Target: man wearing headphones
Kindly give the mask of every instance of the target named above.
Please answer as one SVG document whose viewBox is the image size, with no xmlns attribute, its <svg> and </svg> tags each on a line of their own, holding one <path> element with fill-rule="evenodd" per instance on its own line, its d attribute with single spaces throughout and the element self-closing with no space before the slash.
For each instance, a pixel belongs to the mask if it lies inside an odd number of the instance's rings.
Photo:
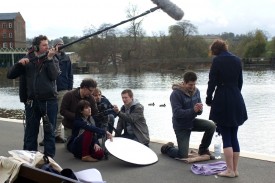
<svg viewBox="0 0 275 183">
<path fill-rule="evenodd" d="M 73 77 L 72 66 L 70 58 L 64 51 L 58 49 L 58 53 L 54 56 L 54 62 L 58 65 L 60 70 L 60 74 L 58 76 L 56 82 L 57 86 L 58 98 L 57 96 L 58 102 L 58 112 L 56 121 L 55 136 L 55 143 L 65 143 L 67 139 L 66 138 L 62 138 L 61 134 L 61 130 L 63 117 L 60 113 L 60 109 L 63 96 L 64 96 L 67 91 L 72 90 L 73 86 Z M 59 38 L 58 38 L 53 41 L 53 47 L 57 49 L 64 44 L 63 40 Z M 39 143 L 40 146 L 44 146 L 44 140 Z"/>
<path fill-rule="evenodd" d="M 24 145 L 22 149 L 32 151 L 37 151 L 38 149 L 37 137 L 38 137 L 40 123 L 41 117 L 43 122 L 44 136 L 44 154 L 51 157 L 55 157 L 55 140 L 54 131 L 56 123 L 56 118 L 58 107 L 57 101 L 57 97 L 56 80 L 59 73 L 59 68 L 54 64 L 53 59 L 54 55 L 58 52 L 56 48 L 49 49 L 48 38 L 45 36 L 41 35 L 34 38 L 32 44 L 32 48 L 29 52 L 24 58 L 20 59 L 18 63 L 14 64 L 9 70 L 7 74 L 8 79 L 14 79 L 19 77 L 24 79 L 24 86 L 19 86 L 26 88 L 26 97 L 23 101 L 25 105 L 26 117 L 25 131 L 24 138 Z"/>
</svg>

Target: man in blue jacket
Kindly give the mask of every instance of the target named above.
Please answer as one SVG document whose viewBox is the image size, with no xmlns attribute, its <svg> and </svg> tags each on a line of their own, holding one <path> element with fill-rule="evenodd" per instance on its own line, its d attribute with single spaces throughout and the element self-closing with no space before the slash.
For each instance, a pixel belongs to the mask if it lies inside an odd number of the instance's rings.
<svg viewBox="0 0 275 183">
<path fill-rule="evenodd" d="M 211 121 L 197 118 L 197 115 L 201 115 L 203 110 L 203 104 L 201 103 L 200 92 L 196 87 L 197 75 L 193 72 L 186 72 L 184 75 L 184 79 L 183 83 L 171 86 L 173 90 L 170 96 L 170 100 L 173 114 L 172 120 L 173 126 L 177 139 L 178 147 L 175 147 L 173 143 L 169 142 L 161 147 L 161 152 L 173 158 L 177 158 L 181 159 L 184 158 L 188 158 L 189 144 L 190 136 L 192 131 L 204 132 L 204 134 L 198 151 L 199 155 L 209 154 L 211 159 L 215 158 L 210 154 L 208 147 L 211 145 L 212 138 L 216 128 L 215 124 Z"/>
</svg>

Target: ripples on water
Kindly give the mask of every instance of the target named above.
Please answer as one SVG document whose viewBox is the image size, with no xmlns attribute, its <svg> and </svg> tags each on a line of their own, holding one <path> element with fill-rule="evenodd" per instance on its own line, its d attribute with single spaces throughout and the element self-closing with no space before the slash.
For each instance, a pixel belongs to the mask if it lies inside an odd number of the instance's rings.
<svg viewBox="0 0 275 183">
<path fill-rule="evenodd" d="M 155 138 L 167 141 L 176 141 L 171 120 L 172 115 L 169 98 L 171 91 L 171 87 L 172 83 L 181 82 L 183 73 L 175 74 L 146 73 L 144 74 L 122 75 L 103 74 L 79 75 L 74 75 L 74 87 L 78 87 L 82 79 L 87 77 L 91 77 L 95 79 L 102 90 L 104 95 L 114 104 L 121 106 L 122 102 L 120 95 L 121 91 L 126 88 L 131 88 L 134 92 L 134 97 L 140 101 L 145 106 L 145 115 L 150 131 L 151 138 Z M 274 77 L 275 71 L 270 70 L 264 71 L 244 71 L 244 83 L 242 92 L 247 108 L 249 118 L 244 125 L 239 128 L 239 138 L 241 150 L 275 155 L 275 144 L 272 139 L 275 139 L 275 124 L 274 126 L 275 116 L 273 111 L 275 108 L 275 82 Z M 19 101 L 17 83 L 9 82 L 5 80 L 0 83 L 5 83 L 0 89 L 1 102 L 0 105 L 0 117 L 5 117 L 16 118 L 21 115 L 24 106 Z M 197 87 L 200 89 L 202 101 L 205 101 L 208 77 L 208 70 L 206 71 L 197 71 L 198 77 Z M 195 144 L 199 144 L 203 133 L 192 133 L 190 143 Z M 201 118 L 208 118 L 210 108 L 205 105 Z M 147 106 L 153 102 L 157 105 L 153 106 Z M 160 104 L 166 104 L 166 107 L 159 107 Z M 8 111 L 13 116 L 7 116 L 7 109 Z"/>
</svg>

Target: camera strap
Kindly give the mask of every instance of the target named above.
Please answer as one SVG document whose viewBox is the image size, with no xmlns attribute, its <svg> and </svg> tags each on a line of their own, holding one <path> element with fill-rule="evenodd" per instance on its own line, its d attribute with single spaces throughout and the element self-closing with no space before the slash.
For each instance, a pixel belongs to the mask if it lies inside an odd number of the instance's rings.
<svg viewBox="0 0 275 183">
<path fill-rule="evenodd" d="M 45 107 L 45 117 L 47 114 L 47 102 L 46 100 Z"/>
</svg>

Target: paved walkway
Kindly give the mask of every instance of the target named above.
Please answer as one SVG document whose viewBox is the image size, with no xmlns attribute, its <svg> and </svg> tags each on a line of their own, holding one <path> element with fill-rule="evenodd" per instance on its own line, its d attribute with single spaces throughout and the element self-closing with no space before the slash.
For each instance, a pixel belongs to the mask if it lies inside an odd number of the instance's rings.
<svg viewBox="0 0 275 183">
<path fill-rule="evenodd" d="M 64 144 L 56 144 L 56 149 L 57 147 L 55 160 L 62 168 L 70 168 L 75 171 L 78 171 L 91 168 L 96 168 L 101 172 L 103 179 L 109 183 L 180 183 L 184 182 L 193 183 L 213 183 L 217 182 L 228 183 L 275 183 L 275 157 L 264 156 L 260 157 L 258 154 L 257 157 L 271 160 L 269 161 L 243 157 L 240 158 L 239 169 L 240 176 L 236 178 L 229 178 L 219 177 L 214 175 L 208 176 L 195 175 L 190 170 L 191 164 L 187 164 L 170 158 L 160 153 L 161 143 L 152 142 L 149 147 L 157 154 L 159 161 L 154 164 L 146 166 L 138 166 L 124 162 L 112 156 L 109 156 L 109 160 L 104 160 L 95 163 L 83 162 L 75 158 L 64 148 Z M 22 123 L 18 123 L 8 122 L 4 119 L 0 119 L 0 156 L 9 156 L 8 151 L 15 149 L 22 149 L 23 143 L 23 127 Z M 215 162 L 213 161 L 201 162 L 202 163 Z M 43 147 L 39 149 L 43 152 Z M 39 140 L 41 140 L 41 136 L 39 136 Z M 248 156 L 253 156 L 253 153 Z"/>
</svg>

